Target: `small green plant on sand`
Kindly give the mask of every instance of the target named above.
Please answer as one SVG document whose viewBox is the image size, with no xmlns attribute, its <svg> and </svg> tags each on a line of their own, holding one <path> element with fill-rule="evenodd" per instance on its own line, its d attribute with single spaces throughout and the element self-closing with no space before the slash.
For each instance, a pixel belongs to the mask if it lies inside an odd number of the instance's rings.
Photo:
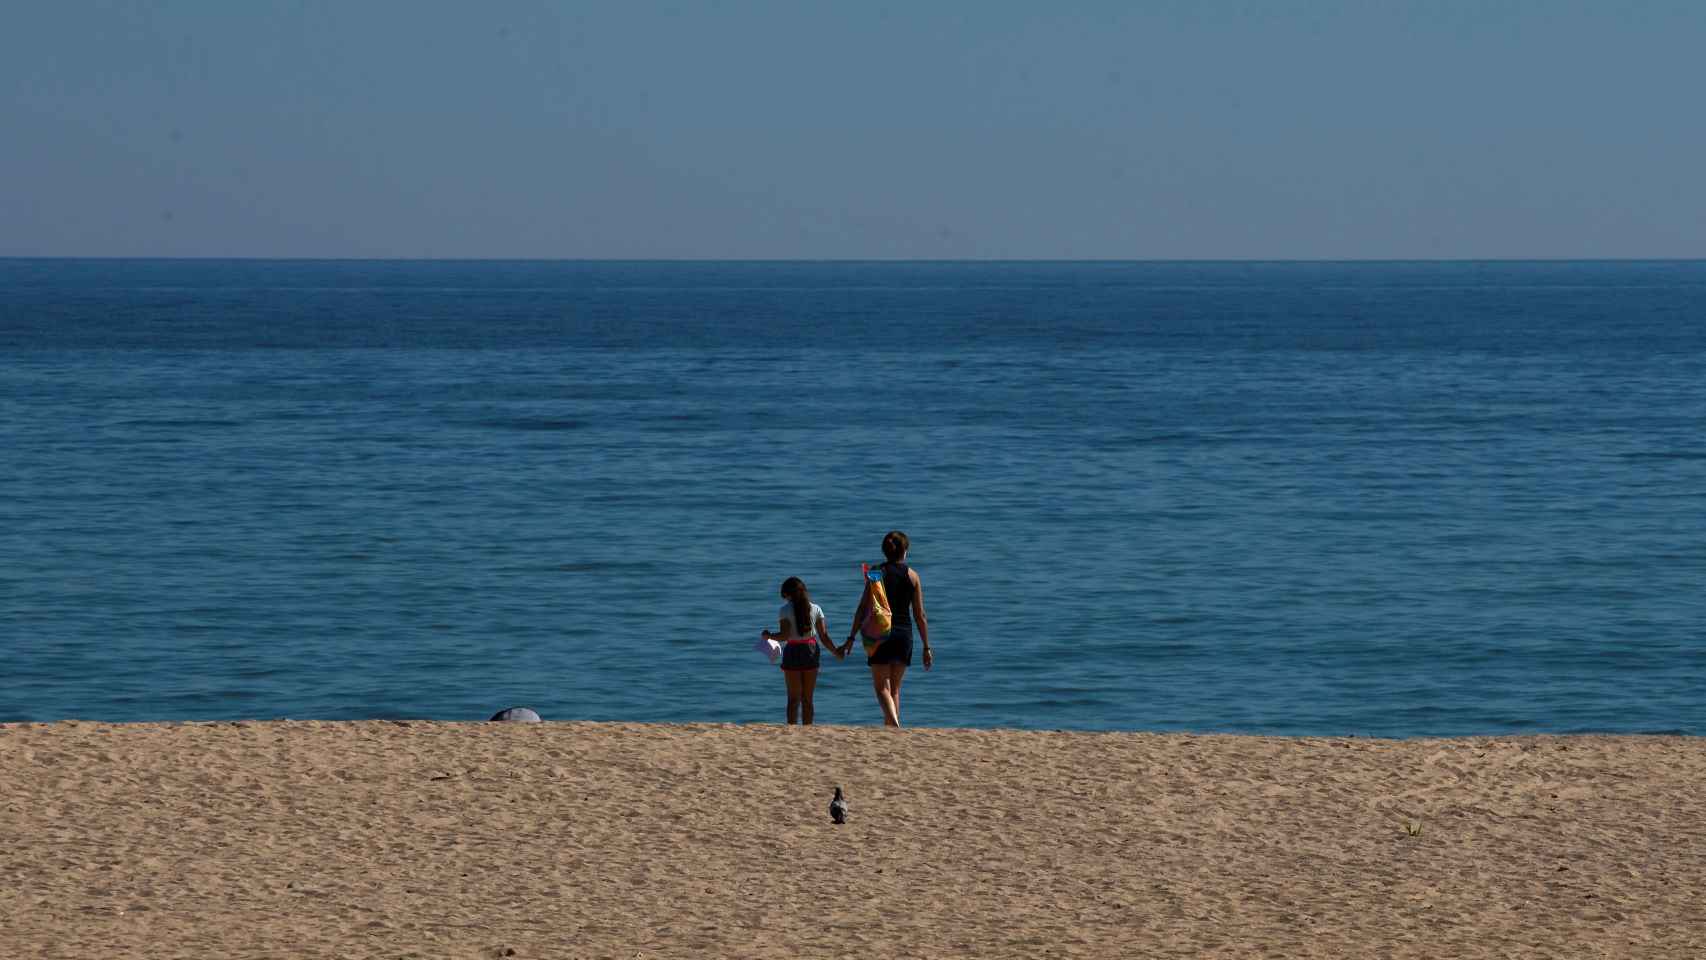
<svg viewBox="0 0 1706 960">
<path fill-rule="evenodd" d="M 1411 837 L 1419 837 L 1422 832 L 1422 825 L 1419 820 L 1413 821 L 1406 818 L 1402 822 L 1402 826 L 1405 833 Z"/>
</svg>

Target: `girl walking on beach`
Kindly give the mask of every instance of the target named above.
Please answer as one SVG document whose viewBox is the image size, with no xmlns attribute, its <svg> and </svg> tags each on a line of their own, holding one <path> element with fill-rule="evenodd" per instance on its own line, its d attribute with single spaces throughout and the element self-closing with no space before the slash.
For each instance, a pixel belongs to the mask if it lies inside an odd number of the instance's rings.
<svg viewBox="0 0 1706 960">
<path fill-rule="evenodd" d="M 876 697 L 883 714 L 885 726 L 900 727 L 900 699 L 902 679 L 912 660 L 914 624 L 923 648 L 922 657 L 925 668 L 930 669 L 933 662 L 919 574 L 906 563 L 910 543 L 907 535 L 900 531 L 891 531 L 883 538 L 882 545 L 885 561 L 880 567 L 883 585 L 892 613 L 892 627 L 868 657 Z M 868 602 L 863 600 L 854 618 L 854 628 L 846 643 L 837 653 L 843 657 L 850 650 L 868 613 Z"/>
<path fill-rule="evenodd" d="M 787 687 L 786 723 L 812 724 L 814 717 L 813 697 L 821 656 L 821 648 L 828 647 L 839 660 L 845 654 L 835 648 L 827 629 L 821 608 L 811 601 L 806 585 L 799 577 L 788 577 L 781 586 L 780 592 L 784 602 L 779 611 L 779 632 L 763 631 L 764 638 L 777 640 L 783 644 L 781 667 Z"/>
</svg>

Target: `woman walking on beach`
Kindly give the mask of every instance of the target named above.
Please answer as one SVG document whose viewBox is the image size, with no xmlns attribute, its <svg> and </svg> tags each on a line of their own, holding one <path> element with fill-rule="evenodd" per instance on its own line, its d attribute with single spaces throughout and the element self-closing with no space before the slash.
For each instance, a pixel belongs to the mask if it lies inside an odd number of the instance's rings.
<svg viewBox="0 0 1706 960">
<path fill-rule="evenodd" d="M 882 545 L 885 561 L 880 567 L 883 585 L 892 613 L 892 627 L 868 657 L 875 692 L 886 726 L 900 727 L 900 699 L 902 679 L 912 660 L 914 624 L 923 648 L 922 657 L 925 668 L 930 669 L 933 662 L 919 574 L 906 563 L 910 543 L 907 535 L 900 531 L 891 531 L 883 538 Z M 849 651 L 868 612 L 868 603 L 862 601 L 853 621 L 855 626 L 844 647 L 837 651 L 840 656 Z"/>
<path fill-rule="evenodd" d="M 811 601 L 806 585 L 799 577 L 788 577 L 781 586 L 780 593 L 785 601 L 779 612 L 779 632 L 763 631 L 764 638 L 777 640 L 783 644 L 781 667 L 787 687 L 786 723 L 812 725 L 814 718 L 813 696 L 823 647 L 830 648 L 838 660 L 845 654 L 835 648 L 826 626 L 821 608 Z"/>
</svg>

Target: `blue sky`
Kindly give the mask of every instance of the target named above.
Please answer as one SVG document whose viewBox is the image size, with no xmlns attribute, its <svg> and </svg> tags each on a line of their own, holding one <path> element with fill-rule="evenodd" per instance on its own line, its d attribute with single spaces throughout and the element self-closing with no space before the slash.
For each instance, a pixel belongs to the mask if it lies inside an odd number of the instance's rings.
<svg viewBox="0 0 1706 960">
<path fill-rule="evenodd" d="M 676 3 L 200 2 L 10 3 L 0 35 L 0 255 L 333 257 L 1274 259 L 1706 257 L 1705 3 L 1450 2 Z"/>
</svg>

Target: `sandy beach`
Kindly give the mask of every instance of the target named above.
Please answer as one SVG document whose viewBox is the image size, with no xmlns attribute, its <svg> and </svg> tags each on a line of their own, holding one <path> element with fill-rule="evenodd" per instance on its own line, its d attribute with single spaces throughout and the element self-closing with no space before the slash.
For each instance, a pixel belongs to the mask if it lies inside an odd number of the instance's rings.
<svg viewBox="0 0 1706 960">
<path fill-rule="evenodd" d="M 64 723 L 0 726 L 0 942 L 7 956 L 84 958 L 241 957 L 1128 957 L 1698 957 L 1706 954 L 1706 790 L 1706 741 L 1691 738 L 1555 737 L 1396 741 L 835 727 L 280 721 L 181 725 Z M 825 808 L 835 785 L 850 797 L 851 822 L 833 826 Z"/>
</svg>

